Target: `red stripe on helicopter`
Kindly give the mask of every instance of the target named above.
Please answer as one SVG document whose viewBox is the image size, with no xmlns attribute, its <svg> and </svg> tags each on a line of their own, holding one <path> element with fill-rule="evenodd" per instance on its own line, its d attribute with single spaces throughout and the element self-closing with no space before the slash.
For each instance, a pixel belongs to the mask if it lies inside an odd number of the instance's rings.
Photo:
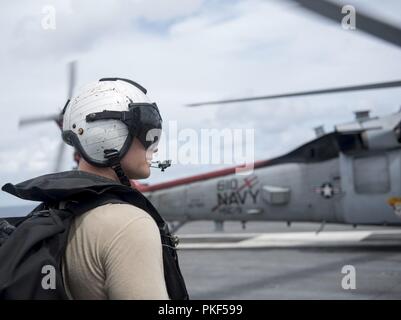
<svg viewBox="0 0 401 320">
<path fill-rule="evenodd" d="M 184 185 L 196 182 L 203 181 L 236 173 L 236 169 L 246 168 L 243 166 L 235 166 L 237 167 L 232 167 L 225 169 L 218 170 L 206 173 L 178 179 L 152 185 L 143 185 L 131 179 L 131 185 L 135 188 L 142 192 L 150 192 L 163 189 L 166 189 L 182 185 Z M 269 160 L 262 160 L 254 163 L 253 170 L 264 166 L 268 164 Z"/>
</svg>

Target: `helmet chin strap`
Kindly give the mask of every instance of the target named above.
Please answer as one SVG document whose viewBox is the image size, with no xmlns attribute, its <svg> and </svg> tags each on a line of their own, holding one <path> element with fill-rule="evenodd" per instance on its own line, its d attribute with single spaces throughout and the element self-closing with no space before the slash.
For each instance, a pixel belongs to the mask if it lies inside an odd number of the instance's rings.
<svg viewBox="0 0 401 320">
<path fill-rule="evenodd" d="M 108 150 L 104 150 L 105 156 L 105 158 L 109 160 L 110 162 L 110 166 L 115 172 L 120 182 L 124 185 L 131 187 L 131 185 L 129 179 L 123 170 L 121 166 L 120 159 L 120 155 L 118 151 L 114 149 L 106 149 Z"/>
</svg>

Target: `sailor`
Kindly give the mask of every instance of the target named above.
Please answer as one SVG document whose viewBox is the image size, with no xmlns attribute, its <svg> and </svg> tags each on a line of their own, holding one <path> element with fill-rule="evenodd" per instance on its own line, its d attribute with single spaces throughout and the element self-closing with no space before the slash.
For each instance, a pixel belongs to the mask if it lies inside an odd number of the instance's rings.
<svg viewBox="0 0 401 320">
<path fill-rule="evenodd" d="M 80 154 L 78 170 L 46 175 L 15 185 L 7 184 L 2 189 L 24 199 L 43 201 L 43 205 L 40 209 L 57 204 L 57 210 L 82 211 L 70 219 L 64 254 L 60 260 L 64 291 L 69 299 L 187 299 L 188 295 L 180 269 L 173 241 L 166 224 L 149 201 L 137 190 L 131 188 L 130 179 L 146 179 L 150 174 L 150 164 L 161 134 L 162 120 L 157 105 L 149 100 L 143 87 L 131 80 L 119 78 L 104 78 L 86 86 L 67 102 L 64 112 L 62 133 L 64 141 L 75 148 Z M 4 286 L 3 295 L 10 297 L 31 297 L 21 294 L 11 286 Z M 42 290 L 39 297 L 54 298 Z M 44 220 L 35 219 L 31 224 L 37 224 Z M 12 250 L 12 243 L 2 251 Z M 18 275 L 18 271 L 6 270 L 10 273 Z M 37 209 L 43 219 L 47 218 Z M 55 297 L 64 297 L 62 292 Z M 15 284 L 21 280 L 16 276 Z"/>
<path fill-rule="evenodd" d="M 75 299 L 168 299 L 164 277 L 161 240 L 156 223 L 146 212 L 132 205 L 126 204 L 107 204 L 91 210 L 77 217 L 71 227 L 63 264 L 63 268 L 67 292 Z M 76 148 L 82 156 L 77 169 L 118 181 L 129 186 L 129 179 L 141 179 L 150 176 L 149 162 L 160 134 L 161 120 L 157 106 L 149 102 L 145 89 L 133 82 L 116 79 L 109 80 L 105 79 L 89 85 L 72 98 L 65 111 L 63 125 L 63 136 L 65 141 Z M 146 138 L 149 130 L 154 130 L 154 139 Z"/>
</svg>

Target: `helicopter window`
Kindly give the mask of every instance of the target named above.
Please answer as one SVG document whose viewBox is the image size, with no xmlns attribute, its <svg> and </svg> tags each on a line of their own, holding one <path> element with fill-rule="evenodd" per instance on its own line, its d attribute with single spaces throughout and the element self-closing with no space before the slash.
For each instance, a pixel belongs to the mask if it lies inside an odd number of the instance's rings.
<svg viewBox="0 0 401 320">
<path fill-rule="evenodd" d="M 333 134 L 329 134 L 322 137 L 316 139 L 296 149 L 284 156 L 279 158 L 279 161 L 282 163 L 291 161 L 304 162 L 313 162 L 329 160 L 334 158 L 338 156 L 339 150 L 335 139 Z"/>
<path fill-rule="evenodd" d="M 386 193 L 390 191 L 390 183 L 388 158 L 385 154 L 383 155 L 379 155 L 367 157 L 355 157 L 353 162 L 354 180 L 354 185 L 356 193 L 367 194 L 377 194 Z"/>
<path fill-rule="evenodd" d="M 340 150 L 343 152 L 347 152 L 360 150 L 364 149 L 363 146 L 361 139 L 360 134 L 340 134 L 342 135 L 338 135 L 337 139 L 339 146 Z"/>
</svg>

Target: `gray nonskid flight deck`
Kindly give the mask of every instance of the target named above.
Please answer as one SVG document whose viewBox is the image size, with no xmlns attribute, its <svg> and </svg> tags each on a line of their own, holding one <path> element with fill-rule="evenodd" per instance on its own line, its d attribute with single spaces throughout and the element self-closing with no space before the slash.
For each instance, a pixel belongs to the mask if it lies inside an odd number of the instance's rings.
<svg viewBox="0 0 401 320">
<path fill-rule="evenodd" d="M 212 223 L 200 222 L 182 228 L 179 256 L 181 265 L 192 299 L 401 299 L 401 271 L 399 267 L 401 260 L 401 230 L 397 228 L 373 227 L 359 227 L 355 230 L 348 226 L 330 225 L 317 235 L 318 224 L 298 224 L 291 228 L 285 228 L 282 223 L 262 223 L 250 225 L 246 230 L 242 231 L 237 224 L 225 224 L 226 233 L 211 233 Z M 346 290 L 341 286 L 344 277 L 343 268 L 348 265 L 355 267 L 355 289 Z M 269 233 L 262 233 L 263 229 Z"/>
</svg>

